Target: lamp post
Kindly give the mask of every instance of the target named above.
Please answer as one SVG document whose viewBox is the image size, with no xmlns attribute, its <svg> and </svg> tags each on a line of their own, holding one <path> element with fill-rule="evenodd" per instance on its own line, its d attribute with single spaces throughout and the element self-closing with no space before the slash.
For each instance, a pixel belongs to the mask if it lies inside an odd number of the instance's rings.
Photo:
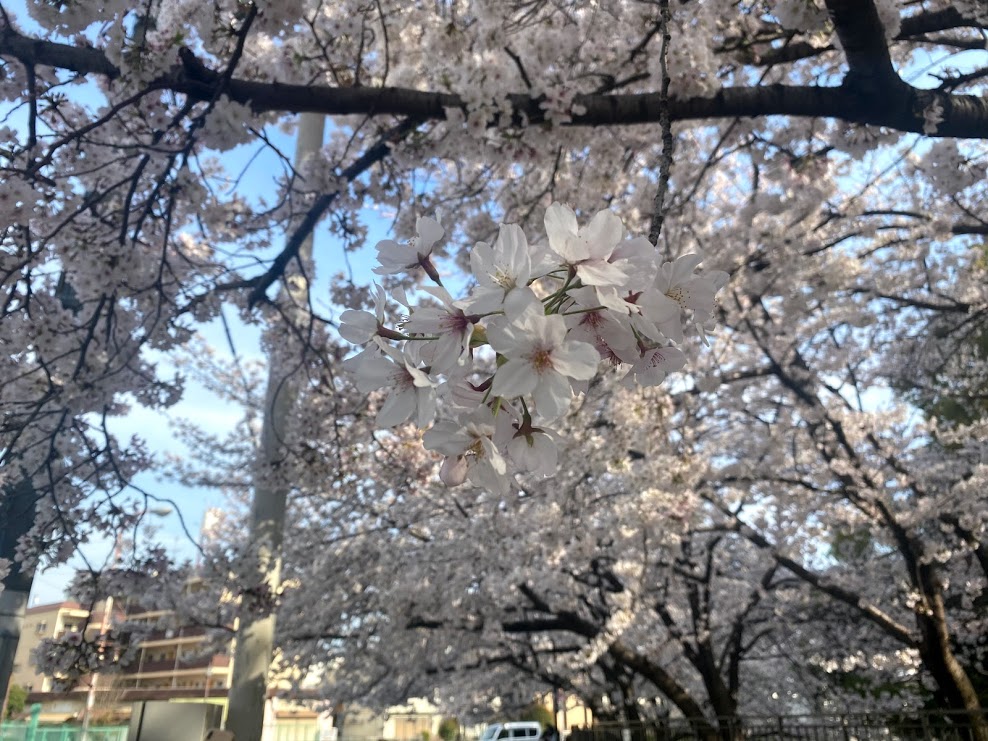
<svg viewBox="0 0 988 741">
<path fill-rule="evenodd" d="M 80 741 L 89 741 L 89 727 L 92 710 L 95 704 L 96 692 L 99 676 L 98 670 L 91 675 L 87 692 L 86 704 L 84 708 L 80 733 Z M 99 628 L 99 639 L 104 646 L 106 646 L 104 637 L 111 626 L 114 601 L 113 595 L 108 595 L 105 600 Z M 164 505 L 145 509 L 141 514 L 149 514 L 159 517 L 164 517 L 172 512 L 172 508 Z M 121 533 L 117 532 L 114 541 L 112 564 L 114 568 L 121 558 Z"/>
</svg>

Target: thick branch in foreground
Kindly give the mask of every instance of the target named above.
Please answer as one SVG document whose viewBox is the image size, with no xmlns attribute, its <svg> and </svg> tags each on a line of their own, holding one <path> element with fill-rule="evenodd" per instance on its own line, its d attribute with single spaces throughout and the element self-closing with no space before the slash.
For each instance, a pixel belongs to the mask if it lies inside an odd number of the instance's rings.
<svg viewBox="0 0 988 741">
<path fill-rule="evenodd" d="M 916 89 L 904 84 L 888 87 L 884 96 L 864 95 L 853 87 L 788 86 L 784 85 L 726 88 L 709 98 L 670 98 L 669 115 L 672 121 L 729 118 L 750 118 L 776 115 L 838 119 L 854 123 L 882 126 L 906 132 L 922 133 L 925 121 L 922 112 L 935 101 L 945 110 L 936 135 L 969 138 L 988 138 L 988 101 L 982 98 Z M 339 88 L 244 81 L 233 79 L 225 91 L 233 99 L 259 112 L 280 111 L 314 112 L 332 115 L 397 115 L 424 120 L 445 120 L 449 110 L 465 110 L 465 104 L 459 95 L 399 88 Z M 575 97 L 574 108 L 583 112 L 572 115 L 570 126 L 618 126 L 660 123 L 663 106 L 660 93 L 614 95 L 584 95 Z M 517 122 L 541 123 L 546 120 L 541 100 L 522 94 L 509 95 Z M 190 81 L 179 75 L 165 86 L 199 100 L 212 99 L 212 84 Z"/>
<path fill-rule="evenodd" d="M 988 138 L 988 99 L 913 88 L 894 76 L 881 78 L 899 82 L 882 87 L 881 94 L 866 93 L 851 74 L 849 84 L 837 87 L 779 85 L 725 88 L 712 97 L 671 98 L 668 113 L 672 121 L 781 115 L 826 118 L 890 128 L 906 132 L 923 133 L 923 111 L 935 102 L 943 108 L 943 120 L 935 135 L 968 138 Z M 214 101 L 219 85 L 228 97 L 259 112 L 320 113 L 330 115 L 391 115 L 423 121 L 446 119 L 448 109 L 466 110 L 466 103 L 456 94 L 391 87 L 344 88 L 229 79 L 203 66 L 186 53 L 170 73 L 152 83 L 154 87 L 170 90 L 200 101 Z M 16 58 L 27 64 L 42 64 L 81 74 L 100 74 L 113 79 L 121 73 L 100 51 L 28 38 L 7 27 L 0 33 L 0 55 Z M 570 126 L 617 126 L 659 123 L 662 112 L 661 93 L 577 95 Z M 541 99 L 524 93 L 509 95 L 518 123 L 539 124 L 546 120 Z M 864 61 L 872 53 L 870 47 L 855 54 Z"/>
</svg>

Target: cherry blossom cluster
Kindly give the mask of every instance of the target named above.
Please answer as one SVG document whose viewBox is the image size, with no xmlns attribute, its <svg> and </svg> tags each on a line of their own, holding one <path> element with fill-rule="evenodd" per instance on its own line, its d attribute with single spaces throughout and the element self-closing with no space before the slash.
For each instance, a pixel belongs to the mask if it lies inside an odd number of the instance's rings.
<svg viewBox="0 0 988 741">
<path fill-rule="evenodd" d="M 394 327 L 385 326 L 389 300 L 383 288 L 376 286 L 375 312 L 348 310 L 342 313 L 340 331 L 344 339 L 366 347 L 345 363 L 361 392 L 389 389 L 376 419 L 380 427 L 392 427 L 412 420 L 421 428 L 428 428 L 423 437 L 424 446 L 445 456 L 439 477 L 450 487 L 467 482 L 491 491 L 507 492 L 513 473 L 554 474 L 557 458 L 554 424 L 605 364 L 624 370 L 624 384 L 657 385 L 687 364 L 682 345 L 690 327 L 706 342 L 704 324 L 712 321 L 716 293 L 729 279 L 723 271 L 696 272 L 702 257 L 693 253 L 659 264 L 655 247 L 645 237 L 629 237 L 620 219 L 611 210 L 600 211 L 582 228 L 571 208 L 554 202 L 545 214 L 546 243 L 530 243 L 519 225 L 502 224 L 494 244 L 477 243 L 468 256 L 473 287 L 466 297 L 455 301 L 443 285 L 431 254 L 446 232 L 438 219 L 419 217 L 416 237 L 404 244 L 388 239 L 377 244 L 380 276 L 421 269 L 437 285 L 422 287 L 428 303 L 413 305 L 402 288 L 391 295 L 409 314 Z"/>
<path fill-rule="evenodd" d="M 31 653 L 31 660 L 38 671 L 52 678 L 56 687 L 70 689 L 76 686 L 82 678 L 95 672 L 116 671 L 129 664 L 136 658 L 140 641 L 145 635 L 140 632 L 123 631 L 116 628 L 110 628 L 103 632 L 91 632 L 87 635 L 79 631 L 66 632 L 59 637 L 42 639 Z"/>
</svg>

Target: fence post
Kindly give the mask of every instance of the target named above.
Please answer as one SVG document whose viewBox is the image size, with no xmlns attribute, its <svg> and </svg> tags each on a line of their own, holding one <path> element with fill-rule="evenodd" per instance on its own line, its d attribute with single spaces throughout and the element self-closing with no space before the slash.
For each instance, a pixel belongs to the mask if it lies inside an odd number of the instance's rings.
<svg viewBox="0 0 988 741">
<path fill-rule="evenodd" d="M 39 703 L 35 703 L 31 705 L 30 712 L 30 719 L 25 730 L 25 741 L 35 741 L 36 733 L 38 727 L 42 705 Z"/>
<path fill-rule="evenodd" d="M 926 713 L 921 713 L 920 716 L 923 733 L 923 737 L 924 741 L 929 741 L 933 738 L 930 732 L 929 724 L 928 719 Z"/>
</svg>

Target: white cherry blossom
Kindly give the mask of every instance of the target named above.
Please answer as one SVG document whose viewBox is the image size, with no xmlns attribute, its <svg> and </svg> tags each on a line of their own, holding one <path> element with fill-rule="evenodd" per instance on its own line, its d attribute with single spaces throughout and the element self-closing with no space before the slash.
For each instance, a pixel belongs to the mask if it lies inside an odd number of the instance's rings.
<svg viewBox="0 0 988 741">
<path fill-rule="evenodd" d="M 416 219 L 416 230 L 417 236 L 402 244 L 390 239 L 381 240 L 376 247 L 380 264 L 372 270 L 379 275 L 389 275 L 404 272 L 417 268 L 434 271 L 430 258 L 434 246 L 444 235 L 444 229 L 438 220 L 427 216 Z"/>
<path fill-rule="evenodd" d="M 507 474 L 507 463 L 494 442 L 498 424 L 490 409 L 483 406 L 459 421 L 443 420 L 436 423 L 423 437 L 423 443 L 426 448 L 441 453 L 447 457 L 443 467 L 444 482 L 448 485 L 457 485 L 468 479 L 477 486 L 496 492 L 505 493 L 511 484 Z"/>
<path fill-rule="evenodd" d="M 473 274 L 478 284 L 469 298 L 462 302 L 461 307 L 477 314 L 484 314 L 503 310 L 510 317 L 517 316 L 536 301 L 535 295 L 527 284 L 532 277 L 531 255 L 526 237 L 518 225 L 508 224 L 501 226 L 493 247 L 479 241 L 470 252 L 470 262 Z"/>
<path fill-rule="evenodd" d="M 378 332 L 383 325 L 385 318 L 386 297 L 384 288 L 375 283 L 375 294 L 374 298 L 375 314 L 366 311 L 349 309 L 340 314 L 340 322 L 339 333 L 347 341 L 356 344 L 363 344 L 370 341 Z"/>
<path fill-rule="evenodd" d="M 434 372 L 447 372 L 462 364 L 470 350 L 470 343 L 475 324 L 475 317 L 465 315 L 462 309 L 455 305 L 449 293 L 441 287 L 431 287 L 427 286 L 422 289 L 442 301 L 441 307 L 429 306 L 420 306 L 415 308 L 404 325 L 405 330 L 412 333 L 430 335 L 438 335 L 438 339 L 430 343 L 430 349 L 422 352 L 431 356 L 431 365 Z"/>
<path fill-rule="evenodd" d="M 353 375 L 357 388 L 366 392 L 385 387 L 389 389 L 389 395 L 377 414 L 377 424 L 382 427 L 393 427 L 414 417 L 417 425 L 425 427 L 432 422 L 436 411 L 436 383 L 424 372 L 415 366 L 413 360 L 405 353 L 397 350 L 375 337 L 375 346 L 369 347 L 356 356 L 343 362 Z"/>
<path fill-rule="evenodd" d="M 565 322 L 561 316 L 546 316 L 535 307 L 530 307 L 512 323 L 492 324 L 488 330 L 488 337 L 492 347 L 508 360 L 495 372 L 492 393 L 510 399 L 529 394 L 533 395 L 537 409 L 544 418 L 551 419 L 560 416 L 569 406 L 572 396 L 569 379 L 588 380 L 596 374 L 600 356 L 589 343 L 568 340 Z"/>
<path fill-rule="evenodd" d="M 609 210 L 599 211 L 584 228 L 579 228 L 575 213 L 568 207 L 554 202 L 547 210 L 545 216 L 545 225 L 550 248 L 563 259 L 564 263 L 573 268 L 582 282 L 587 285 L 611 286 L 625 284 L 629 278 L 625 268 L 631 267 L 623 260 L 612 261 L 612 255 L 624 237 L 624 228 L 619 218 Z"/>
</svg>

